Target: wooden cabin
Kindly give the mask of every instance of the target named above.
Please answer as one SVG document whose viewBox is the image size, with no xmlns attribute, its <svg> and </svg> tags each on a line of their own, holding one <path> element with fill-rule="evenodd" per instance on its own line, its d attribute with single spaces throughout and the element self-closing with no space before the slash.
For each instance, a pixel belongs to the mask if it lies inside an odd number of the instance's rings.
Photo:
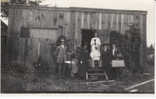
<svg viewBox="0 0 156 99">
<path fill-rule="evenodd" d="M 64 35 L 67 39 L 71 41 L 70 47 L 73 49 L 86 43 L 88 44 L 89 40 L 92 36 L 93 32 L 97 31 L 102 42 L 103 43 L 110 43 L 110 31 L 116 31 L 124 36 L 129 28 L 129 24 L 135 24 L 139 27 L 140 31 L 139 35 L 141 40 L 140 51 L 140 64 L 142 67 L 145 63 L 146 56 L 145 58 L 146 36 L 146 17 L 147 13 L 146 11 L 128 10 L 118 10 L 104 9 L 82 8 L 71 7 L 67 8 L 47 7 L 34 7 L 17 5 L 13 5 L 9 7 L 9 27 L 8 32 L 9 32 L 8 36 L 10 41 L 10 59 L 16 61 L 24 63 L 30 65 L 34 63 L 40 57 L 47 62 L 50 66 L 54 66 L 54 58 L 52 57 L 53 53 L 53 47 L 57 40 L 60 35 Z"/>
</svg>

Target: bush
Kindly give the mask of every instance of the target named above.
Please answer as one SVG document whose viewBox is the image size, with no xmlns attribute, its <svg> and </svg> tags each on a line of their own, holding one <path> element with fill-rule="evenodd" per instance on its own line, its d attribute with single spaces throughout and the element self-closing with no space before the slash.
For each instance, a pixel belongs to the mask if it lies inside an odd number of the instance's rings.
<svg viewBox="0 0 156 99">
<path fill-rule="evenodd" d="M 24 76 L 26 73 L 30 73 L 31 71 L 31 69 L 27 66 L 21 63 L 17 62 L 12 62 L 11 64 L 7 66 L 7 72 L 10 73 L 15 76 L 24 77 Z"/>
</svg>

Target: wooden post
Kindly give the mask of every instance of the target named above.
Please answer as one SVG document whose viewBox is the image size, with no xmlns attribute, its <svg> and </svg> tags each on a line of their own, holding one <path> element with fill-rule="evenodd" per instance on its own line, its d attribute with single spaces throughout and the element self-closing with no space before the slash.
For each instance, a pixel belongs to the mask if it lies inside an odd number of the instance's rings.
<svg viewBox="0 0 156 99">
<path fill-rule="evenodd" d="M 147 19 L 146 21 L 146 15 L 143 15 L 143 21 L 142 19 L 143 23 L 142 21 L 143 25 L 143 33 L 141 33 L 141 40 L 140 53 L 140 66 L 144 67 L 146 64 L 146 46 L 147 48 L 146 41 L 146 23 Z"/>
</svg>

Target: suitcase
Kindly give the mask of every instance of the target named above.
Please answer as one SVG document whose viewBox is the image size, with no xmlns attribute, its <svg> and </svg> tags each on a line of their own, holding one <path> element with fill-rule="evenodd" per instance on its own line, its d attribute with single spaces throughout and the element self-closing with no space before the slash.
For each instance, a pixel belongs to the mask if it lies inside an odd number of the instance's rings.
<svg viewBox="0 0 156 99">
<path fill-rule="evenodd" d="M 124 60 L 112 60 L 112 67 L 115 68 L 121 67 L 125 67 L 125 63 Z"/>
</svg>

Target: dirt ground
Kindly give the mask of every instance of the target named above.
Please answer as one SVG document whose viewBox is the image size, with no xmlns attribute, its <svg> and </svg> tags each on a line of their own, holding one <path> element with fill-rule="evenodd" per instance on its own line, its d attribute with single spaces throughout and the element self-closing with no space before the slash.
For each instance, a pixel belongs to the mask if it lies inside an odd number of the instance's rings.
<svg viewBox="0 0 156 99">
<path fill-rule="evenodd" d="M 92 92 L 101 93 L 131 93 L 131 91 L 130 90 L 126 90 L 124 89 L 132 85 L 140 83 L 147 80 L 154 79 L 154 66 L 147 66 L 148 70 L 146 71 L 142 74 L 135 74 L 128 76 L 124 76 L 120 79 L 105 81 L 107 80 L 94 81 L 90 81 L 82 80 L 75 78 L 58 78 L 55 74 L 51 73 L 39 73 L 37 74 L 34 72 L 19 73 L 12 71 L 10 71 L 2 72 L 2 77 L 1 82 L 2 93 L 94 93 Z M 135 89 L 134 93 L 154 93 L 154 82 L 150 82 L 150 83 L 142 85 L 138 87 L 132 89 L 131 90 Z"/>
</svg>

